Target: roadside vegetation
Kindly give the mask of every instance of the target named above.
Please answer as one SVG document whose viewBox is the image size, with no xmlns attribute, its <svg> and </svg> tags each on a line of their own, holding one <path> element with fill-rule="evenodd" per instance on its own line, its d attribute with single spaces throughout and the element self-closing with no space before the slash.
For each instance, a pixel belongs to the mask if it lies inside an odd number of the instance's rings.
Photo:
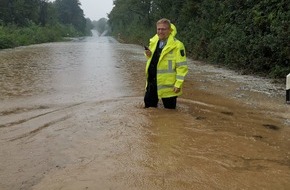
<svg viewBox="0 0 290 190">
<path fill-rule="evenodd" d="M 229 0 L 185 0 L 181 1 L 171 0 L 114 0 L 114 6 L 109 15 L 109 24 L 111 28 L 112 36 L 121 37 L 123 41 L 132 43 L 147 44 L 150 37 L 155 34 L 155 22 L 159 19 L 164 17 L 170 19 L 177 27 L 178 32 L 177 38 L 184 42 L 189 56 L 199 60 L 203 60 L 213 64 L 221 65 L 241 72 L 245 74 L 254 74 L 274 78 L 284 78 L 290 71 L 290 3 L 286 0 L 263 0 L 259 1 Z"/>
<path fill-rule="evenodd" d="M 79 0 L 56 0 L 52 2 L 48 2 L 47 0 L 33 0 L 29 1 L 25 0 L 0 0 L 0 49 L 17 47 L 32 44 L 60 41 L 66 39 L 65 37 L 75 37 L 91 35 L 91 30 L 93 27 L 91 20 L 84 17 L 83 11 L 80 6 Z"/>
</svg>

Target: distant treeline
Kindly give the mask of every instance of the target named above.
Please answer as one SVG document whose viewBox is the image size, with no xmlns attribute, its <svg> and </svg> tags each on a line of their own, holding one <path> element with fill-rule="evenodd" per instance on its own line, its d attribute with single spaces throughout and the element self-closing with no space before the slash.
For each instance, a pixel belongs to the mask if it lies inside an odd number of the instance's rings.
<svg viewBox="0 0 290 190">
<path fill-rule="evenodd" d="M 57 41 L 63 39 L 63 37 L 72 37 L 90 35 L 93 27 L 91 20 L 85 18 L 82 8 L 81 10 L 79 0 L 56 0 L 53 2 L 49 2 L 46 0 L 0 0 L 0 49 L 9 48 L 24 45 L 39 43 Z"/>
<path fill-rule="evenodd" d="M 170 19 L 177 27 L 178 32 L 177 37 L 184 42 L 189 55 L 193 56 L 196 59 L 204 60 L 216 64 L 224 65 L 247 74 L 256 74 L 276 78 L 284 78 L 290 71 L 290 10 L 289 8 L 290 4 L 288 0 L 261 0 L 259 1 L 249 0 L 150 0 L 114 0 L 114 5 L 113 9 L 109 15 L 109 22 L 113 35 L 120 36 L 125 41 L 137 43 L 148 43 L 148 38 L 156 33 L 155 22 L 159 19 L 164 17 Z"/>
</svg>

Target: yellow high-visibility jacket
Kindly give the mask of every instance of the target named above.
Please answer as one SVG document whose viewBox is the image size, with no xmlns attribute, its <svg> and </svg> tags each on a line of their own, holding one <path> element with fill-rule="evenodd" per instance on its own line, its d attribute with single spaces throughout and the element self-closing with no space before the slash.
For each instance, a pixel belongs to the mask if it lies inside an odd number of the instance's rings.
<svg viewBox="0 0 290 190">
<path fill-rule="evenodd" d="M 161 52 L 157 66 L 157 91 L 159 99 L 171 97 L 176 96 L 180 96 L 182 93 L 182 88 L 185 77 L 187 75 L 188 71 L 185 48 L 182 42 L 174 38 L 177 33 L 176 28 L 172 23 L 171 25 L 172 31 L 167 41 L 166 45 Z M 148 78 L 148 70 L 153 54 L 156 49 L 159 38 L 157 34 L 150 39 L 149 48 L 152 53 L 151 57 L 147 57 L 146 70 L 145 69 L 146 78 Z M 176 93 L 173 91 L 174 87 L 180 88 L 181 89 L 179 93 Z M 146 88 L 147 86 L 147 80 L 146 81 Z"/>
</svg>

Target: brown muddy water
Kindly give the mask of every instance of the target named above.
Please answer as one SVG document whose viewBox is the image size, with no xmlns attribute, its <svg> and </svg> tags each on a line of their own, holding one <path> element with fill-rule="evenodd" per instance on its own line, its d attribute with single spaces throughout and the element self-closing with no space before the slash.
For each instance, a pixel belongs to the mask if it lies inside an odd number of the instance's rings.
<svg viewBox="0 0 290 190">
<path fill-rule="evenodd" d="M 184 93 L 178 100 L 177 110 L 165 110 L 161 105 L 156 109 L 143 109 L 143 101 L 145 78 L 145 58 L 141 46 L 119 43 L 112 38 L 95 36 L 69 42 L 42 44 L 0 51 L 0 189 L 7 190 L 73 190 L 90 189 L 151 190 L 168 189 L 172 190 L 193 189 L 199 190 L 210 189 L 290 189 L 290 105 L 285 104 L 284 85 L 276 84 L 267 79 L 243 75 L 227 70 L 188 59 L 190 70 L 185 82 Z"/>
</svg>

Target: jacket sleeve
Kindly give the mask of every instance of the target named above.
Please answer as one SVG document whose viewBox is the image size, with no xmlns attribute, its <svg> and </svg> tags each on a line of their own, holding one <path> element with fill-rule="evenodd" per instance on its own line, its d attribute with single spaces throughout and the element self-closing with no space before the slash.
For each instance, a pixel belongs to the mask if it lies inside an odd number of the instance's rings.
<svg viewBox="0 0 290 190">
<path fill-rule="evenodd" d="M 179 41 L 177 48 L 176 57 L 176 81 L 174 86 L 178 88 L 181 88 L 186 76 L 188 72 L 188 67 L 187 63 L 186 54 L 185 48 L 182 42 Z"/>
</svg>

